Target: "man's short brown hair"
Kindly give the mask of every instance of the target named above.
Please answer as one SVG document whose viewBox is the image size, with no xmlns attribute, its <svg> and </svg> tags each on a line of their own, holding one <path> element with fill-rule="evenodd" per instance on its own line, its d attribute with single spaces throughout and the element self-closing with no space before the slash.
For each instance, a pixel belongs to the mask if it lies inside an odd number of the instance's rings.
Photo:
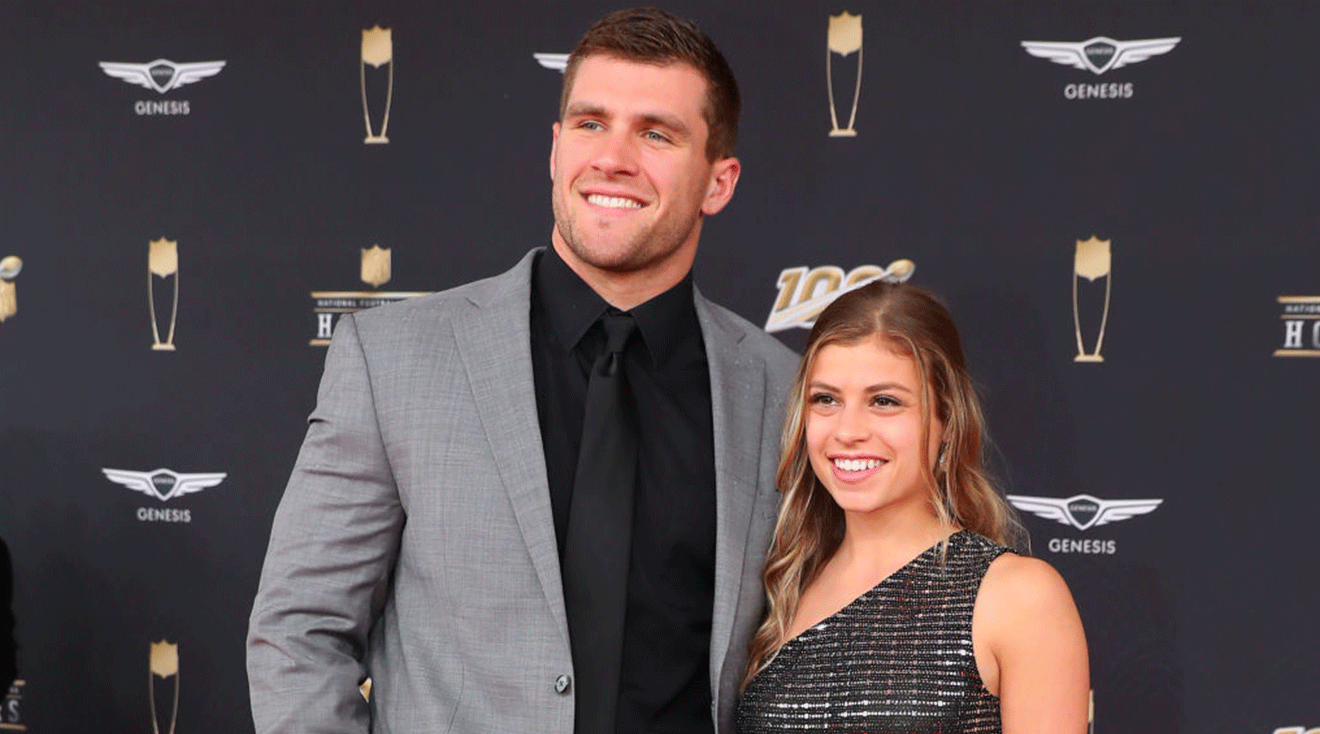
<svg viewBox="0 0 1320 734">
<path fill-rule="evenodd" d="M 586 33 L 571 52 L 565 69 L 560 105 L 560 116 L 562 120 L 578 67 L 584 58 L 593 55 L 604 55 L 632 62 L 662 65 L 673 63 L 687 63 L 701 73 L 708 83 L 703 113 L 709 132 L 706 148 L 707 160 L 712 161 L 732 156 L 735 148 L 740 114 L 740 96 L 735 78 L 727 62 L 712 40 L 690 21 L 656 8 L 635 8 L 613 12 L 597 21 Z"/>
</svg>

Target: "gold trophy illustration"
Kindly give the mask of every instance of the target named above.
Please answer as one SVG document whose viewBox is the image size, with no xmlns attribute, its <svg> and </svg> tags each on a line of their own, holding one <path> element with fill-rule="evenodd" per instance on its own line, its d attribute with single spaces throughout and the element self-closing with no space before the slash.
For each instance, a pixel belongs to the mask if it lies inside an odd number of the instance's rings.
<svg viewBox="0 0 1320 734">
<path fill-rule="evenodd" d="M 173 734 L 177 720 L 179 697 L 179 666 L 178 645 L 169 643 L 163 639 L 159 643 L 150 643 L 150 663 L 148 679 L 149 698 L 151 707 L 153 734 L 159 734 L 163 731 L 167 734 Z M 163 680 L 173 678 L 174 686 L 172 710 L 168 728 L 161 727 L 156 704 L 155 690 L 157 677 Z"/>
<path fill-rule="evenodd" d="M 17 314 L 17 301 L 15 280 L 22 268 L 22 261 L 17 255 L 11 255 L 0 260 L 0 323 Z"/>
<path fill-rule="evenodd" d="M 170 241 L 163 238 L 149 242 L 149 268 L 148 281 L 149 311 L 151 316 L 153 339 L 152 350 L 175 351 L 173 341 L 177 317 L 177 311 L 179 296 L 179 282 L 177 241 Z M 169 328 L 166 340 L 162 343 L 158 326 L 154 295 L 155 285 L 152 275 L 164 279 L 173 275 L 174 285 Z"/>
<path fill-rule="evenodd" d="M 377 25 L 362 31 L 360 74 L 362 101 L 366 131 L 365 144 L 385 144 L 390 141 L 386 135 L 392 99 L 394 65 L 392 55 L 392 30 Z M 383 114 L 379 127 L 379 134 L 374 134 L 368 101 L 366 77 L 366 69 L 368 65 L 377 69 L 385 64 L 389 65 Z"/>
<path fill-rule="evenodd" d="M 1094 712 L 1095 708 L 1094 703 L 1094 692 L 1093 689 L 1089 691 L 1088 702 L 1088 734 L 1094 734 L 1095 730 L 1094 723 Z"/>
<path fill-rule="evenodd" d="M 845 11 L 839 15 L 829 17 L 827 53 L 827 86 L 832 124 L 831 137 L 855 137 L 857 133 L 854 127 L 860 92 L 862 65 L 862 16 L 858 14 L 854 15 Z M 857 52 L 856 83 L 851 111 L 846 128 L 839 128 L 834 95 L 834 84 L 832 55 L 837 54 L 844 58 Z"/>
<path fill-rule="evenodd" d="M 1105 333 L 1110 300 L 1112 278 L 1111 267 L 1111 241 L 1100 240 L 1093 235 L 1090 239 L 1076 241 L 1075 264 L 1073 282 L 1073 306 L 1075 330 L 1078 352 L 1073 361 L 1093 363 L 1103 362 L 1101 348 Z M 1105 277 L 1105 292 L 1103 306 L 1098 333 L 1093 351 L 1088 353 L 1084 346 L 1078 297 L 1078 279 L 1085 279 L 1089 282 L 1093 282 L 1101 277 Z"/>
</svg>

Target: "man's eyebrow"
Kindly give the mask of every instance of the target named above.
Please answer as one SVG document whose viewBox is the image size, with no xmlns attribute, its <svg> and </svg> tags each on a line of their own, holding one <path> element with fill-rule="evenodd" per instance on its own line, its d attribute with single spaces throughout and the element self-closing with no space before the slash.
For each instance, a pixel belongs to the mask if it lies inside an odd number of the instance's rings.
<svg viewBox="0 0 1320 734">
<path fill-rule="evenodd" d="M 661 113 L 652 113 L 642 115 L 640 119 L 644 126 L 658 126 L 667 128 L 681 135 L 685 136 L 689 134 L 689 128 L 682 120 L 674 116 Z"/>
<path fill-rule="evenodd" d="M 586 102 L 573 102 L 566 106 L 564 117 L 577 116 L 598 116 L 604 114 L 604 108 L 597 104 Z"/>
</svg>

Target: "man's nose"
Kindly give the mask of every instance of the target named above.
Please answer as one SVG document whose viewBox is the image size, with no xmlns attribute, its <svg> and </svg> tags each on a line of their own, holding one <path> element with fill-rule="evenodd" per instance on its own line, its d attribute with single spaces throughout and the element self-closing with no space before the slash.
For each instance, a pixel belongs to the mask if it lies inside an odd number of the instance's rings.
<svg viewBox="0 0 1320 734">
<path fill-rule="evenodd" d="M 601 138 L 592 163 L 593 168 L 607 175 L 628 175 L 637 173 L 636 138 L 626 131 L 612 131 Z"/>
</svg>

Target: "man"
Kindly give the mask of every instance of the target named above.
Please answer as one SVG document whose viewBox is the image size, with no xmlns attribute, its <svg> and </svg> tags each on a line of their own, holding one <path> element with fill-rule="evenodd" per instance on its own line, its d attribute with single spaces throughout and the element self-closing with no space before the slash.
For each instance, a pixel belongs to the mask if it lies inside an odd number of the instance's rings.
<svg viewBox="0 0 1320 734">
<path fill-rule="evenodd" d="M 689 275 L 704 217 L 721 211 L 734 192 L 741 166 L 733 154 L 739 104 L 734 78 L 714 44 L 688 21 L 650 9 L 615 12 L 592 27 L 570 56 L 550 156 L 554 226 L 551 249 L 529 253 L 511 272 L 438 294 L 341 318 L 335 334 L 309 431 L 276 518 L 251 622 L 248 666 L 257 732 L 517 732 L 599 734 L 606 732 L 731 732 L 735 697 L 745 669 L 747 643 L 762 613 L 761 566 L 778 502 L 773 485 L 785 387 L 797 362 L 787 349 L 755 327 L 696 294 Z M 369 704 L 357 689 L 370 677 Z"/>
</svg>

